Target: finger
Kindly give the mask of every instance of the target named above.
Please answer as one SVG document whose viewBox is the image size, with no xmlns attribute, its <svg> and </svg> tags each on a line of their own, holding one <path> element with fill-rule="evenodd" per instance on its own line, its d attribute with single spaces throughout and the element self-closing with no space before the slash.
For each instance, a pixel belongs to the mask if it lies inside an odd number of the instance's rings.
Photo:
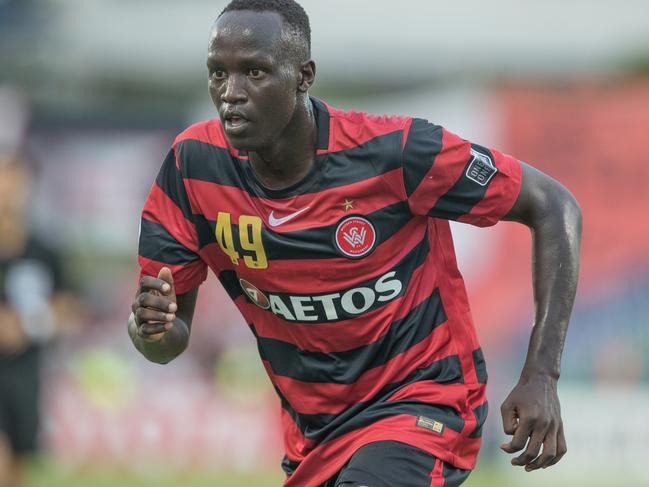
<svg viewBox="0 0 649 487">
<path fill-rule="evenodd" d="M 513 435 L 515 432 L 518 425 L 518 417 L 514 407 L 509 405 L 507 402 L 504 402 L 501 407 L 501 412 L 504 432 L 508 435 Z"/>
<path fill-rule="evenodd" d="M 540 468 L 544 468 L 556 457 L 557 447 L 558 428 L 551 428 L 548 432 L 543 443 L 543 450 L 541 455 L 532 462 L 525 466 L 525 470 L 529 472 Z"/>
<path fill-rule="evenodd" d="M 137 323 L 142 324 L 152 322 L 173 322 L 175 319 L 175 314 L 171 313 L 167 313 L 147 308 L 138 308 L 135 313 L 136 321 Z"/>
<path fill-rule="evenodd" d="M 564 431 L 563 424 L 561 423 L 558 430 L 557 439 L 557 447 L 556 456 L 543 467 L 544 468 L 549 467 L 558 463 L 567 452 L 567 446 Z"/>
<path fill-rule="evenodd" d="M 511 464 L 514 465 L 522 466 L 526 465 L 539 456 L 542 444 L 547 433 L 549 425 L 548 422 L 543 421 L 541 422 L 536 422 L 534 429 L 531 435 L 530 439 L 524 452 L 516 458 L 512 459 Z"/>
<path fill-rule="evenodd" d="M 533 423 L 528 420 L 519 420 L 518 426 L 511 441 L 507 443 L 500 445 L 502 450 L 508 453 L 514 453 L 519 451 L 523 449 L 527 442 L 532 431 L 532 427 Z"/>
<path fill-rule="evenodd" d="M 153 309 L 163 311 L 173 312 L 177 311 L 177 304 L 165 297 L 150 293 L 142 293 L 136 298 L 135 303 L 135 309 L 140 307 Z"/>
<path fill-rule="evenodd" d="M 175 293 L 173 276 L 171 271 L 168 267 L 164 267 L 159 271 L 158 278 L 164 282 L 161 291 L 166 295 L 173 295 L 175 301 Z"/>
<path fill-rule="evenodd" d="M 144 293 L 150 291 L 157 291 L 162 293 L 166 292 L 163 290 L 165 289 L 169 290 L 169 284 L 163 280 L 156 277 L 150 276 L 143 276 L 140 283 L 139 293 Z"/>
<path fill-rule="evenodd" d="M 161 323 L 145 323 L 140 326 L 138 330 L 138 334 L 142 337 L 146 338 L 152 335 L 163 334 L 171 328 L 173 324 L 169 322 L 165 322 Z"/>
</svg>

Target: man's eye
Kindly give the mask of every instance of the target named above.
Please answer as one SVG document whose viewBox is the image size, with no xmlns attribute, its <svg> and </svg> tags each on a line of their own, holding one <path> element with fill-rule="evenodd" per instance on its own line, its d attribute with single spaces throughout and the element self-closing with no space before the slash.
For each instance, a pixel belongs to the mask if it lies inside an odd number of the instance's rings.
<svg viewBox="0 0 649 487">
<path fill-rule="evenodd" d="M 249 76 L 252 78 L 257 79 L 262 77 L 263 73 L 260 69 L 256 68 L 254 68 L 249 70 Z"/>
<path fill-rule="evenodd" d="M 215 79 L 220 80 L 225 79 L 226 75 L 225 71 L 220 69 L 217 69 L 212 72 L 212 77 Z"/>
</svg>

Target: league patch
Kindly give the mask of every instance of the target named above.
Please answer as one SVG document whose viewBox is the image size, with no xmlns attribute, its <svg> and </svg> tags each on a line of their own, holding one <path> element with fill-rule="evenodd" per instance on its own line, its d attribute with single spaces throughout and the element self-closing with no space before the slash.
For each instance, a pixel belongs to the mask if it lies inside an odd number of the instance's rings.
<svg viewBox="0 0 649 487">
<path fill-rule="evenodd" d="M 359 259 L 371 253 L 375 246 L 377 238 L 375 229 L 371 222 L 365 218 L 360 216 L 349 216 L 341 220 L 336 229 L 334 237 L 335 244 L 338 250 L 346 257 L 353 259 Z"/>
<path fill-rule="evenodd" d="M 417 419 L 416 426 L 424 428 L 432 431 L 438 434 L 442 434 L 444 430 L 444 424 L 438 421 L 428 418 L 424 416 L 418 416 Z"/>
<path fill-rule="evenodd" d="M 473 158 L 468 167 L 466 173 L 467 178 L 482 186 L 486 186 L 493 177 L 498 171 L 491 159 L 488 155 L 479 152 L 471 148 L 471 154 Z"/>
<path fill-rule="evenodd" d="M 243 290 L 250 299 L 258 306 L 263 309 L 270 309 L 270 303 L 266 295 L 260 290 L 249 282 L 243 279 L 239 280 L 241 286 Z"/>
</svg>

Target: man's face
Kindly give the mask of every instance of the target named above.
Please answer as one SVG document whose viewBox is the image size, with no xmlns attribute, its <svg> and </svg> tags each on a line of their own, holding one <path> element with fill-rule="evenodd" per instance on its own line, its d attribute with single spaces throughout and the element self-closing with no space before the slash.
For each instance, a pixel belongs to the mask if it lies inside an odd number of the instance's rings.
<svg viewBox="0 0 649 487">
<path fill-rule="evenodd" d="M 219 113 L 227 138 L 234 147 L 241 150 L 257 151 L 272 145 L 282 133 L 291 119 L 296 108 L 300 67 L 290 60 L 282 38 L 283 19 L 279 14 L 271 12 L 234 11 L 225 14 L 219 18 L 212 30 L 208 50 L 207 64 L 209 75 L 209 89 L 210 95 Z"/>
</svg>

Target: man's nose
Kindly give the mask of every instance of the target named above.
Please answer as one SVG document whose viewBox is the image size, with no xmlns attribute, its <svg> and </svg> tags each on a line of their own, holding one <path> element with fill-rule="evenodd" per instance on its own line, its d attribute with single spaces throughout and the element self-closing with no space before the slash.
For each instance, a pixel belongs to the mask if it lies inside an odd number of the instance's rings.
<svg viewBox="0 0 649 487">
<path fill-rule="evenodd" d="M 223 102 L 231 104 L 236 104 L 244 102 L 247 100 L 247 95 L 245 89 L 245 77 L 234 75 L 230 75 L 226 81 L 224 90 L 221 97 Z"/>
</svg>

